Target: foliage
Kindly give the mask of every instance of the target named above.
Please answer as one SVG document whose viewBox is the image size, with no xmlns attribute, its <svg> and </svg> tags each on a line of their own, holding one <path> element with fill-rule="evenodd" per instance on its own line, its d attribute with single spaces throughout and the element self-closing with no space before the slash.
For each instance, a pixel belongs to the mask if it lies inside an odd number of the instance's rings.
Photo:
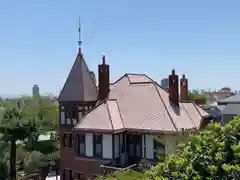
<svg viewBox="0 0 240 180">
<path fill-rule="evenodd" d="M 58 118 L 58 105 L 52 101 L 49 97 L 41 97 L 39 96 L 34 98 L 30 97 L 23 97 L 19 99 L 15 99 L 3 101 L 4 110 L 0 112 L 2 112 L 2 116 L 0 116 L 0 132 L 3 135 L 1 139 L 6 143 L 10 143 L 11 146 L 10 151 L 10 173 L 11 179 L 16 179 L 16 160 L 19 160 L 19 162 L 23 162 L 23 160 L 30 159 L 34 159 L 32 152 L 41 154 L 41 161 L 35 161 L 40 164 L 36 166 L 32 165 L 32 168 L 37 167 L 42 167 L 44 163 L 42 159 L 48 159 L 51 153 L 57 150 L 55 147 L 56 138 L 54 137 L 53 139 L 47 140 L 47 143 L 39 142 L 39 136 L 50 131 L 56 130 L 57 126 Z M 43 154 L 46 153 L 46 155 Z"/>
<path fill-rule="evenodd" d="M 166 158 L 164 162 L 160 162 L 155 166 L 151 168 L 142 175 L 141 179 L 153 179 L 157 180 L 161 179 L 182 180 L 189 179 L 200 180 L 204 179 L 208 180 L 221 179 L 221 180 L 228 179 L 240 179 L 240 116 L 237 116 L 228 124 L 222 127 L 218 124 L 209 124 L 204 131 L 202 131 L 195 135 L 190 137 L 189 142 L 188 142 L 177 150 L 177 151 L 174 155 L 170 155 Z M 125 174 L 127 178 L 131 175 L 128 174 L 120 173 L 119 178 L 118 177 L 115 179 L 125 179 Z M 131 174 L 135 179 L 135 174 Z"/>
<path fill-rule="evenodd" d="M 9 175 L 9 173 L 8 168 L 10 168 L 6 165 L 8 164 L 4 161 L 0 159 L 0 180 L 7 180 Z"/>
<path fill-rule="evenodd" d="M 8 145 L 10 144 L 3 144 L 1 141 L 0 144 L 0 180 L 7 180 L 9 175 L 9 168 L 7 160 L 9 156 L 9 154 L 5 151 L 7 151 L 9 147 Z"/>
<path fill-rule="evenodd" d="M 189 99 L 195 101 L 197 103 L 201 104 L 205 104 L 207 99 L 205 95 L 203 94 L 199 94 L 198 92 L 194 91 L 192 92 L 190 92 L 188 93 Z"/>
<path fill-rule="evenodd" d="M 96 178 L 94 179 L 99 180 L 123 180 L 121 179 L 128 180 L 135 180 L 144 179 L 145 177 L 145 175 L 143 173 L 135 171 L 127 170 L 125 171 L 119 171 L 115 173 L 113 174 L 115 175 L 104 177 L 104 176 Z"/>
</svg>

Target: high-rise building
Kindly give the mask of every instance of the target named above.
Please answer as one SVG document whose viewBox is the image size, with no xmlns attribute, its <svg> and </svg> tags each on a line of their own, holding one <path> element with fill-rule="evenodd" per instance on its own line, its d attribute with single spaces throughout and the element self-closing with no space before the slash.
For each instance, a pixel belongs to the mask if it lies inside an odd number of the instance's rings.
<svg viewBox="0 0 240 180">
<path fill-rule="evenodd" d="M 168 78 L 165 78 L 161 80 L 161 86 L 166 89 L 168 89 L 169 85 L 169 81 Z"/>
<path fill-rule="evenodd" d="M 33 97 L 38 96 L 40 95 L 40 93 L 39 86 L 35 84 L 32 89 L 32 96 L 35 96 Z"/>
</svg>

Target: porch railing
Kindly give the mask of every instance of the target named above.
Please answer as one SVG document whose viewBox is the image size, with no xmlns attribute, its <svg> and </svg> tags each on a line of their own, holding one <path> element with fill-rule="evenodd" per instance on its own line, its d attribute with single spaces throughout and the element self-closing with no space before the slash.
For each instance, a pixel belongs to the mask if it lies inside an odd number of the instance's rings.
<svg viewBox="0 0 240 180">
<path fill-rule="evenodd" d="M 100 166 L 101 172 L 102 173 L 105 175 L 115 173 L 113 172 L 120 171 L 124 171 L 132 169 L 137 167 L 139 165 L 135 164 L 131 164 L 133 165 L 130 165 L 126 167 L 122 168 L 113 166 L 103 165 Z"/>
</svg>

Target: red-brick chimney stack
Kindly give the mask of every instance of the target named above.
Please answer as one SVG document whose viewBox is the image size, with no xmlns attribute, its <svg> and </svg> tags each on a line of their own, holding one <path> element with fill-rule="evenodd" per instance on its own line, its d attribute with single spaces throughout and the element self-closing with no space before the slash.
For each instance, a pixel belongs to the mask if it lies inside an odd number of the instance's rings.
<svg viewBox="0 0 240 180">
<path fill-rule="evenodd" d="M 183 101 L 187 101 L 189 100 L 188 93 L 188 79 L 186 79 L 185 74 L 183 74 L 181 79 L 180 80 L 180 101 L 181 101 L 185 102 Z"/>
<path fill-rule="evenodd" d="M 173 68 L 172 72 L 171 76 L 170 74 L 168 78 L 169 82 L 169 98 L 172 103 L 178 105 L 179 101 L 179 80 L 178 75 L 175 74 L 175 70 Z"/>
<path fill-rule="evenodd" d="M 110 88 L 109 85 L 110 87 L 109 73 L 110 75 L 109 70 L 109 65 L 106 64 L 105 60 L 105 56 L 103 56 L 102 59 L 102 64 L 99 64 L 98 67 L 98 75 L 99 91 L 99 100 L 103 100 L 107 98 L 108 96 L 109 90 L 110 92 Z"/>
</svg>

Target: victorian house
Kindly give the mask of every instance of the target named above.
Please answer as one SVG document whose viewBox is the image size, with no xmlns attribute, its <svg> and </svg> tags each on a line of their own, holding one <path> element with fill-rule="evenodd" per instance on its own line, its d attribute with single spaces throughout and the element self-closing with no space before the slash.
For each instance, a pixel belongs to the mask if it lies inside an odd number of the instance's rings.
<svg viewBox="0 0 240 180">
<path fill-rule="evenodd" d="M 101 171 L 101 167 L 107 167 L 115 169 L 130 167 L 139 163 L 143 158 L 154 162 L 157 156 L 157 152 L 163 155 L 174 152 L 178 143 L 183 140 L 185 135 L 199 130 L 203 126 L 205 125 L 208 118 L 208 114 L 198 106 L 188 100 L 188 82 L 184 74 L 179 82 L 179 78 L 173 69 L 169 77 L 169 90 L 163 88 L 156 82 L 145 74 L 126 74 L 111 84 L 109 66 L 106 62 L 105 57 L 102 58 L 102 62 L 98 67 L 98 87 L 96 84 L 94 73 L 89 70 L 80 50 L 60 94 L 59 99 L 61 148 L 60 152 L 61 160 L 61 180 L 84 179 L 100 175 Z M 159 141 L 154 140 L 156 136 L 160 137 Z"/>
</svg>

